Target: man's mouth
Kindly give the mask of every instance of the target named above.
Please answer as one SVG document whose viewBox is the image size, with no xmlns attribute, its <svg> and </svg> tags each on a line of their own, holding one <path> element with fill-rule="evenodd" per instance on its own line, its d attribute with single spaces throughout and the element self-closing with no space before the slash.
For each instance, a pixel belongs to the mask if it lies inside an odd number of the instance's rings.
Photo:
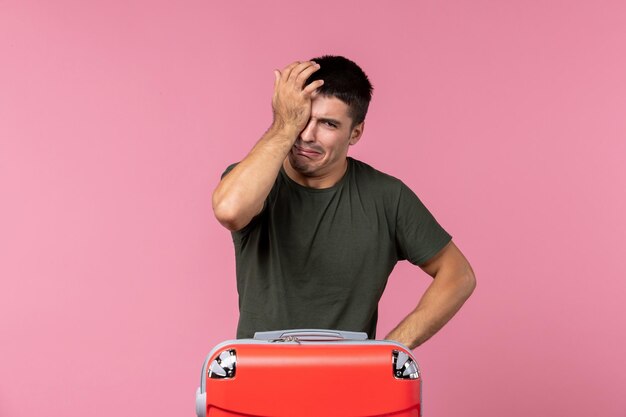
<svg viewBox="0 0 626 417">
<path fill-rule="evenodd" d="M 314 158 L 319 156 L 322 152 L 318 151 L 314 149 L 294 145 L 294 147 L 295 153 L 304 156 L 311 158 Z"/>
</svg>

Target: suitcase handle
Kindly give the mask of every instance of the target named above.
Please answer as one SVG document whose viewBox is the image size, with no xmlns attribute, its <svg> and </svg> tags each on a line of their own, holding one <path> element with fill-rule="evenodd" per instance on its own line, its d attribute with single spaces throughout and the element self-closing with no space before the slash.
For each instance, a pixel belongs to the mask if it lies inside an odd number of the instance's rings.
<svg viewBox="0 0 626 417">
<path fill-rule="evenodd" d="M 367 340 L 367 333 L 363 332 L 344 331 L 338 330 L 312 329 L 297 329 L 293 330 L 284 330 L 260 332 L 255 332 L 254 339 L 258 340 L 281 341 L 329 341 L 352 340 Z"/>
</svg>

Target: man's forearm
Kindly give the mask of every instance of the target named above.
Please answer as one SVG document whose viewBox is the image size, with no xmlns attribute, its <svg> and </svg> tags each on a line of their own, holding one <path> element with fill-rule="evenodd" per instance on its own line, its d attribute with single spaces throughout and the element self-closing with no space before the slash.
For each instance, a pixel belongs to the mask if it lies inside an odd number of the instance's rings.
<svg viewBox="0 0 626 417">
<path fill-rule="evenodd" d="M 274 123 L 257 143 L 245 158 L 224 177 L 214 192 L 212 200 L 214 213 L 219 222 L 231 231 L 242 229 L 262 209 L 264 201 L 269 193 L 281 167 L 299 132 L 291 126 L 278 126 Z"/>
<path fill-rule="evenodd" d="M 386 339 L 400 342 L 412 349 L 422 344 L 443 327 L 456 313 L 471 294 L 475 287 L 475 279 L 470 267 L 460 270 L 440 270 L 424 294 L 416 308 L 398 324 L 398 326 L 387 335 Z"/>
</svg>

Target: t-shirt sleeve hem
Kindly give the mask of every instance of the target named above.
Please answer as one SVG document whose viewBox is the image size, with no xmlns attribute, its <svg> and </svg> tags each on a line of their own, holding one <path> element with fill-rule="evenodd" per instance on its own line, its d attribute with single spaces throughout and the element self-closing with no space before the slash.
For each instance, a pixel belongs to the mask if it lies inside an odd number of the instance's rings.
<svg viewBox="0 0 626 417">
<path fill-rule="evenodd" d="M 446 232 L 442 238 L 437 244 L 433 246 L 431 250 L 419 257 L 415 259 L 409 258 L 408 260 L 413 264 L 419 266 L 424 264 L 428 262 L 432 258 L 436 255 L 446 246 L 447 246 L 452 239 L 452 236 Z"/>
</svg>

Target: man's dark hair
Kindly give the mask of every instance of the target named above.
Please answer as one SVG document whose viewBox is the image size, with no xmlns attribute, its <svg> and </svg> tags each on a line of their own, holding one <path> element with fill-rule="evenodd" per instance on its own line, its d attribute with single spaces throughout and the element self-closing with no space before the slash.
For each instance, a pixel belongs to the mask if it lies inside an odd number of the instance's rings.
<svg viewBox="0 0 626 417">
<path fill-rule="evenodd" d="M 352 127 L 364 121 L 372 95 L 373 87 L 364 71 L 354 62 L 344 57 L 340 56 L 324 55 L 325 56 L 311 59 L 320 65 L 320 69 L 316 71 L 310 76 L 306 82 L 307 85 L 313 81 L 320 79 L 324 79 L 324 84 L 318 89 L 321 96 L 327 97 L 331 96 L 339 99 L 349 106 L 349 115 L 352 119 Z"/>
</svg>

